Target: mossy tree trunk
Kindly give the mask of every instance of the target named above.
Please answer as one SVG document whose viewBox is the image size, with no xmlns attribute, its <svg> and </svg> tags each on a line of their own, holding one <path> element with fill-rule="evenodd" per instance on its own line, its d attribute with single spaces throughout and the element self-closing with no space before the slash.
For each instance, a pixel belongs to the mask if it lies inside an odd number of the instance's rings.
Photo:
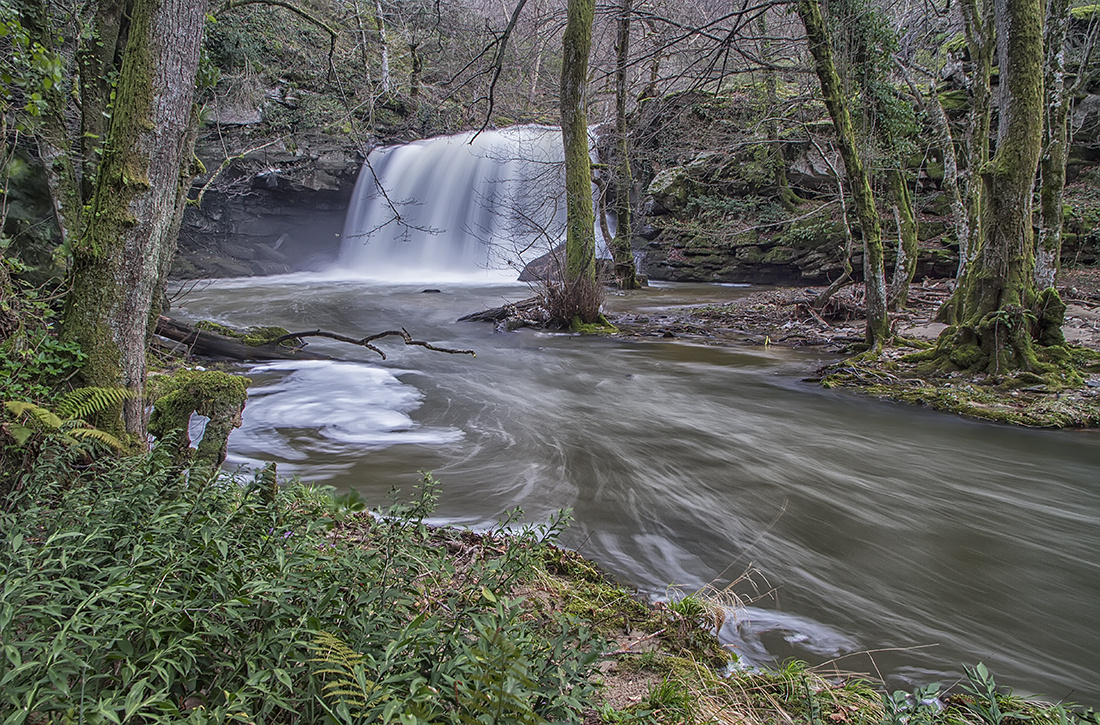
<svg viewBox="0 0 1100 725">
<path fill-rule="evenodd" d="M 1032 192 L 1041 149 L 1043 126 L 1043 4 L 1038 0 L 998 0 L 997 29 L 1005 44 L 1000 71 L 1002 90 L 1001 121 L 996 154 L 981 171 L 987 205 L 982 221 L 981 241 L 965 279 L 957 325 L 948 328 L 941 336 L 937 351 L 954 365 L 999 376 L 1018 370 L 1040 370 L 1033 343 L 1037 340 L 1047 345 L 1061 340 L 1060 302 L 1055 294 L 1036 295 L 1034 275 L 1034 236 L 1032 224 Z"/>
<path fill-rule="evenodd" d="M 992 103 L 992 90 L 991 81 L 995 40 L 992 0 L 961 0 L 960 5 L 964 19 L 964 25 L 972 69 L 969 80 L 970 111 L 967 144 L 967 200 L 969 237 L 966 241 L 960 239 L 959 291 L 970 262 L 979 247 L 984 233 L 982 226 L 985 202 L 985 186 L 980 177 L 981 171 L 989 162 Z"/>
<path fill-rule="evenodd" d="M 127 432 L 142 441 L 145 432 L 144 401 L 146 343 L 175 244 L 189 179 L 197 117 L 193 99 L 206 12 L 205 0 L 131 0 L 127 12 L 130 22 L 115 89 L 104 151 L 82 236 L 73 246 L 73 263 L 62 321 L 63 336 L 79 343 L 89 358 L 80 374 L 85 384 L 99 386 L 125 385 L 137 395 L 115 421 L 100 420 L 100 427 Z"/>
<path fill-rule="evenodd" d="M 563 53 L 560 92 L 560 110 L 564 151 L 567 219 L 566 250 L 566 283 L 570 284 L 595 279 L 595 239 L 590 156 L 585 103 L 588 65 L 595 5 L 593 0 L 569 0 L 567 22 L 563 38 Z"/>
<path fill-rule="evenodd" d="M 1070 106 L 1070 95 L 1067 91 L 1066 74 L 1066 49 L 1070 17 L 1068 0 L 1050 0 L 1048 4 L 1046 36 L 1046 60 L 1044 77 L 1046 117 L 1039 181 L 1040 221 L 1036 252 L 1035 278 L 1038 289 L 1053 288 L 1060 261 L 1064 215 L 1063 207 L 1068 149 L 1068 122 Z"/>
<path fill-rule="evenodd" d="M 881 225 L 868 175 L 859 153 L 849 110 L 837 70 L 821 10 L 819 0 L 799 0 L 796 8 L 805 28 L 815 70 L 821 85 L 823 97 L 834 126 L 842 159 L 845 165 L 852 199 L 860 224 L 864 247 L 864 276 L 867 313 L 866 340 L 873 350 L 880 348 L 888 340 L 890 333 L 885 280 Z"/>
<path fill-rule="evenodd" d="M 896 261 L 890 289 L 889 305 L 892 310 L 906 307 L 910 285 L 915 275 L 918 252 L 918 228 L 911 195 L 909 191 L 904 172 L 899 168 L 893 168 L 887 172 L 887 182 L 894 202 L 899 236 Z"/>
<path fill-rule="evenodd" d="M 616 186 L 615 197 L 616 233 L 610 247 L 614 258 L 616 282 L 621 289 L 635 289 L 639 287 L 632 249 L 632 219 L 631 196 L 633 181 L 629 159 L 630 155 L 630 144 L 627 116 L 628 71 L 631 23 L 632 0 L 621 0 L 617 25 L 615 85 L 616 101 L 616 145 L 619 158 L 616 167 Z"/>
</svg>

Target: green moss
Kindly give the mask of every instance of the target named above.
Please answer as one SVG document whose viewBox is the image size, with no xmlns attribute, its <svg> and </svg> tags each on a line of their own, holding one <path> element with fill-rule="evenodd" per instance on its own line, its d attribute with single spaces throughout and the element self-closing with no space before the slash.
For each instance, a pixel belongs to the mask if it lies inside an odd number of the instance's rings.
<svg viewBox="0 0 1100 725">
<path fill-rule="evenodd" d="M 191 415 L 195 413 L 209 418 L 203 437 L 194 455 L 197 462 L 213 466 L 220 465 L 224 458 L 229 433 L 241 423 L 241 413 L 247 399 L 248 378 L 217 371 L 180 370 L 170 375 L 150 376 L 146 397 L 153 402 L 153 411 L 149 423 L 149 433 L 161 439 L 177 431 L 182 432 L 180 450 L 181 457 L 187 458 L 190 442 L 187 431 Z"/>
<path fill-rule="evenodd" d="M 842 245 L 844 237 L 844 227 L 842 221 L 829 217 L 811 217 L 794 222 L 787 230 L 778 241 L 779 245 L 800 249 L 826 247 L 832 249 Z"/>
<path fill-rule="evenodd" d="M 969 107 L 969 100 L 965 91 L 961 90 L 951 90 L 939 93 L 939 100 L 942 106 L 947 113 L 966 111 Z"/>
<path fill-rule="evenodd" d="M 254 326 L 248 328 L 243 332 L 212 321 L 203 320 L 195 323 L 194 327 L 226 337 L 238 340 L 248 346 L 256 347 L 268 344 L 274 340 L 289 334 L 287 329 L 277 326 Z M 295 339 L 285 340 L 280 344 L 289 347 L 295 347 Z"/>
<path fill-rule="evenodd" d="M 892 372 L 870 360 L 858 362 L 846 361 L 830 366 L 820 384 L 830 388 L 848 388 L 871 396 L 1002 423 L 1032 427 L 1100 427 L 1100 399 L 1088 392 L 1077 367 L 1063 366 L 1042 374 L 1025 371 L 1003 377 L 960 375 L 944 378 L 943 358 L 933 352 L 931 356 L 924 352 L 902 357 L 898 369 Z M 1069 354 L 1077 365 L 1076 355 L 1087 356 L 1072 349 Z"/>
<path fill-rule="evenodd" d="M 571 322 L 569 328 L 571 332 L 588 335 L 609 334 L 613 334 L 619 330 L 613 325 L 601 314 L 595 322 L 591 323 L 584 323 L 579 316 L 575 316 Z"/>
</svg>

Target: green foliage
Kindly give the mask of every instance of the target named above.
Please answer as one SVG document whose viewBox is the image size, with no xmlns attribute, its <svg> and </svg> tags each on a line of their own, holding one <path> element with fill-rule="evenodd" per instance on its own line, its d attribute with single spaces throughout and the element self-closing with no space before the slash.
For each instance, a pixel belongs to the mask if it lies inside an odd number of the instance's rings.
<svg viewBox="0 0 1100 725">
<path fill-rule="evenodd" d="M 47 95 L 54 87 L 62 82 L 62 62 L 60 56 L 53 50 L 32 39 L 9 0 L 0 0 L 0 110 L 5 112 L 12 108 L 20 110 L 16 128 L 26 129 L 34 119 L 46 111 L 48 107 Z"/>
<path fill-rule="evenodd" d="M 127 388 L 110 388 L 84 387 L 66 393 L 57 399 L 53 410 L 25 401 L 5 401 L 5 410 L 17 420 L 5 424 L 5 432 L 15 440 L 17 446 L 24 447 L 34 437 L 55 438 L 66 445 L 77 446 L 86 441 L 94 441 L 120 451 L 125 445 L 115 437 L 90 425 L 83 419 L 118 405 L 134 396 Z"/>
<path fill-rule="evenodd" d="M 61 342 L 44 330 L 35 330 L 18 339 L 12 339 L 0 347 L 0 389 L 5 389 L 5 395 L 13 399 L 44 401 L 48 399 L 53 389 L 76 373 L 87 357 L 75 342 Z"/>
<path fill-rule="evenodd" d="M 691 198 L 687 213 L 701 216 L 704 222 L 712 223 L 724 220 L 747 220 L 755 223 L 766 224 L 780 221 L 786 216 L 781 205 L 773 199 L 754 195 L 732 197 L 720 195 L 701 194 Z"/>
<path fill-rule="evenodd" d="M 507 593 L 540 561 L 539 541 L 556 533 L 564 519 L 493 542 L 503 554 L 477 557 L 459 570 L 425 520 L 433 508 L 439 485 L 426 477 L 417 497 L 376 515 L 345 519 L 337 527 L 356 536 L 332 539 L 327 512 L 335 504 L 321 492 L 291 484 L 272 501 L 259 477 L 250 487 L 233 478 L 182 480 L 165 446 L 146 456 L 105 464 L 94 476 L 58 470 L 60 458 L 47 457 L 42 467 L 26 474 L 0 514 L 0 716 L 5 723 L 75 720 L 93 723 L 139 719 L 145 722 L 301 721 L 306 722 L 516 722 L 577 721 L 579 706 L 591 694 L 591 664 L 602 648 L 582 629 L 564 618 L 528 614 L 522 602 Z"/>
<path fill-rule="evenodd" d="M 1020 709 L 1003 710 L 1003 706 L 1008 702 L 1008 694 L 1002 695 L 992 676 L 984 664 L 980 662 L 973 667 L 963 667 L 969 681 L 961 686 L 972 698 L 965 701 L 966 708 L 979 717 L 984 725 L 1001 725 L 1006 719 L 1021 720 L 1030 719 L 1028 715 Z"/>
<path fill-rule="evenodd" d="M 890 694 L 882 693 L 883 716 L 880 725 L 931 725 L 936 715 L 942 708 L 937 699 L 939 684 L 933 684 L 922 688 L 917 688 L 912 694 L 899 690 Z"/>
</svg>

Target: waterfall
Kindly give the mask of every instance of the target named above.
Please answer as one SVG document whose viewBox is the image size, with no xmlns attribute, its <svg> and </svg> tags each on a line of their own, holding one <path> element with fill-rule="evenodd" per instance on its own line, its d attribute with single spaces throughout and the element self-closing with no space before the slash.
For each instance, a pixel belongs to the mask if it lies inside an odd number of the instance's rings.
<svg viewBox="0 0 1100 725">
<path fill-rule="evenodd" d="M 362 168 L 347 215 L 339 260 L 343 269 L 388 280 L 408 277 L 470 275 L 486 270 L 514 268 L 515 273 L 533 259 L 550 250 L 563 239 L 565 225 L 562 142 L 559 129 L 539 126 L 518 126 L 500 130 L 433 138 L 372 151 Z"/>
</svg>

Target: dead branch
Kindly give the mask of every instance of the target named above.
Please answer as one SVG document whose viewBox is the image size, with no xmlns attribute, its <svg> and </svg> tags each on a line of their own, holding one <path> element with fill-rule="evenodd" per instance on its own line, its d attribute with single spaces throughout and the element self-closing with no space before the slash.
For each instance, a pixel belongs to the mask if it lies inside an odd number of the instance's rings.
<svg viewBox="0 0 1100 725">
<path fill-rule="evenodd" d="M 374 341 L 387 337 L 401 337 L 406 345 L 411 345 L 423 347 L 429 350 L 451 354 L 466 354 L 476 357 L 476 352 L 472 350 L 462 350 L 439 347 L 426 342 L 413 339 L 408 331 L 403 328 L 399 330 L 389 330 L 359 339 L 335 333 L 319 330 L 291 333 L 271 340 L 267 345 L 277 345 L 284 341 L 309 337 L 322 337 L 364 347 L 378 353 L 383 359 L 387 359 L 385 353 L 379 348 L 371 344 Z"/>
<path fill-rule="evenodd" d="M 337 358 L 296 347 L 289 347 L 282 344 L 287 341 L 307 337 L 323 337 L 368 348 L 386 359 L 385 353 L 371 342 L 387 337 L 401 337 L 407 345 L 415 345 L 440 353 L 477 355 L 474 351 L 445 348 L 413 339 L 406 329 L 386 331 L 358 339 L 348 336 L 320 330 L 291 333 L 271 340 L 261 345 L 247 345 L 239 340 L 195 327 L 189 324 L 161 315 L 155 330 L 156 334 L 187 346 L 188 352 L 214 358 L 243 361 L 278 360 L 332 360 Z"/>
</svg>

